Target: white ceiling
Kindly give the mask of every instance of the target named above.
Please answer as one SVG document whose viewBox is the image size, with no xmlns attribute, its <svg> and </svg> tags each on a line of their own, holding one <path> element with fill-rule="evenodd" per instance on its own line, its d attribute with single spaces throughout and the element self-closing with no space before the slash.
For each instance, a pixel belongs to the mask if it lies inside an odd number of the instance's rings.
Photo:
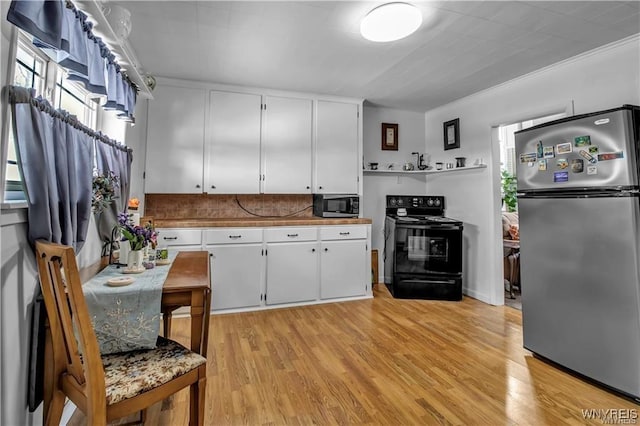
<svg viewBox="0 0 640 426">
<path fill-rule="evenodd" d="M 129 40 L 145 72 L 151 75 L 238 85 L 290 90 L 363 98 L 376 105 L 418 111 L 425 111 L 589 50 L 640 32 L 640 1 L 413 1 L 422 11 L 425 20 L 419 31 L 400 41 L 389 43 L 376 43 L 365 40 L 359 35 L 359 20 L 372 8 L 385 2 L 343 1 L 177 1 L 113 1 L 131 10 L 133 27 Z"/>
</svg>

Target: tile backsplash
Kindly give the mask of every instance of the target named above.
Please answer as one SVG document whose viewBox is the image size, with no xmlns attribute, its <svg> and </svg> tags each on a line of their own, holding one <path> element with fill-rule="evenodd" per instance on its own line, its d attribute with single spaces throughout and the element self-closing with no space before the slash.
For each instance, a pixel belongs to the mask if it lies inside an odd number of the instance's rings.
<svg viewBox="0 0 640 426">
<path fill-rule="evenodd" d="M 313 217 L 312 210 L 313 196 L 309 194 L 293 195 L 260 194 L 226 195 L 194 194 L 146 194 L 144 215 L 153 217 L 157 219 L 198 219 L 221 218 L 241 218 L 261 216 L 274 217 L 282 216 Z"/>
</svg>

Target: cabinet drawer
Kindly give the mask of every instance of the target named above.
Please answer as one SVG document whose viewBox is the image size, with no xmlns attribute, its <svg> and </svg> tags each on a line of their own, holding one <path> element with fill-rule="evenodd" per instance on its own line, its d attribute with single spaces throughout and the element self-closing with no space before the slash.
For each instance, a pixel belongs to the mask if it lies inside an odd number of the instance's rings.
<svg viewBox="0 0 640 426">
<path fill-rule="evenodd" d="M 169 246 L 186 245 L 202 245 L 202 230 L 198 229 L 158 229 L 158 244 L 161 246 L 165 245 Z"/>
<path fill-rule="evenodd" d="M 313 241 L 317 240 L 317 227 L 284 228 L 277 227 L 273 228 L 269 228 L 265 229 L 265 242 L 281 242 L 304 241 Z"/>
<path fill-rule="evenodd" d="M 251 243 L 262 242 L 263 228 L 222 228 L 220 229 L 211 229 L 205 230 L 205 244 L 223 244 L 246 243 Z"/>
<path fill-rule="evenodd" d="M 322 227 L 320 230 L 320 234 L 321 240 L 334 240 L 357 239 L 362 239 L 367 237 L 367 230 L 365 226 L 336 226 L 334 227 Z"/>
</svg>

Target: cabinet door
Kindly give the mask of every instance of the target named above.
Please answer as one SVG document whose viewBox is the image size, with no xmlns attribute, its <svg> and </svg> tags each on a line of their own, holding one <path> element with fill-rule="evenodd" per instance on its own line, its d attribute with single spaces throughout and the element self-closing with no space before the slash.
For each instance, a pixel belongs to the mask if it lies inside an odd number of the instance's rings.
<svg viewBox="0 0 640 426">
<path fill-rule="evenodd" d="M 314 193 L 333 193 L 354 194 L 358 193 L 358 174 L 359 170 L 358 145 L 358 105 L 346 103 L 326 101 L 318 101 L 317 114 L 317 131 Z"/>
<path fill-rule="evenodd" d="M 262 193 L 277 193 L 294 194 L 311 193 L 312 121 L 312 101 L 307 99 L 300 99 L 276 97 L 266 97 L 262 131 L 262 151 L 263 155 L 262 164 L 263 182 Z"/>
<path fill-rule="evenodd" d="M 168 86 L 158 86 L 154 92 L 154 100 L 149 102 L 147 133 L 145 179 L 145 193 L 203 193 L 203 163 L 204 133 L 206 98 L 206 90 Z"/>
<path fill-rule="evenodd" d="M 367 282 L 366 272 L 367 266 L 367 255 L 366 240 L 349 240 L 345 241 L 321 242 L 321 286 L 321 299 L 357 296 L 364 295 L 366 290 Z"/>
<path fill-rule="evenodd" d="M 267 286 L 266 301 L 267 305 L 308 301 L 318 299 L 318 246 L 316 242 L 309 242 L 305 243 L 295 243 L 267 244 Z"/>
<path fill-rule="evenodd" d="M 206 249 L 210 252 L 212 291 L 212 310 L 259 306 L 261 302 L 262 274 L 263 267 L 262 244 L 243 244 L 241 245 L 232 245 L 210 246 Z"/>
<path fill-rule="evenodd" d="M 260 142 L 261 120 L 261 95 L 213 91 L 210 92 L 209 142 L 207 147 L 208 165 L 208 181 L 204 192 L 211 193 L 260 193 Z"/>
</svg>

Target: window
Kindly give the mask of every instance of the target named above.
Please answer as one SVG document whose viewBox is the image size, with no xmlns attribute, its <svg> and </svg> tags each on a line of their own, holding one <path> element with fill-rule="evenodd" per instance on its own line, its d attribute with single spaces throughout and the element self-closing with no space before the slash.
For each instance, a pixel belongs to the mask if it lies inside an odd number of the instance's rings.
<svg viewBox="0 0 640 426">
<path fill-rule="evenodd" d="M 21 38 L 18 42 L 16 54 L 13 85 L 35 89 L 37 94 L 43 94 L 46 77 L 47 62 L 46 57 L 33 48 Z M 16 147 L 14 142 L 13 129 L 10 128 L 7 133 L 8 137 L 5 191 L 5 201 L 25 200 L 17 162 Z"/>
<path fill-rule="evenodd" d="M 74 82 L 66 80 L 67 72 L 60 72 L 60 77 L 56 83 L 56 100 L 54 106 L 58 109 L 62 109 L 77 117 L 80 122 L 85 125 L 92 128 L 95 121 L 96 105 L 96 101 L 90 98 L 90 93 L 78 84 Z"/>
<path fill-rule="evenodd" d="M 80 122 L 90 128 L 94 128 L 97 120 L 97 99 L 92 99 L 91 94 L 78 83 L 66 80 L 66 72 L 37 48 L 32 45 L 29 37 L 20 32 L 18 37 L 15 62 L 13 85 L 35 89 L 36 95 L 40 95 L 48 99 L 55 108 L 64 110 L 77 117 Z M 25 199 L 17 162 L 16 148 L 13 135 L 13 130 L 10 126 L 7 133 L 7 152 L 5 190 L 5 201 L 24 201 Z M 8 124 L 12 122 L 9 114 Z"/>
</svg>

